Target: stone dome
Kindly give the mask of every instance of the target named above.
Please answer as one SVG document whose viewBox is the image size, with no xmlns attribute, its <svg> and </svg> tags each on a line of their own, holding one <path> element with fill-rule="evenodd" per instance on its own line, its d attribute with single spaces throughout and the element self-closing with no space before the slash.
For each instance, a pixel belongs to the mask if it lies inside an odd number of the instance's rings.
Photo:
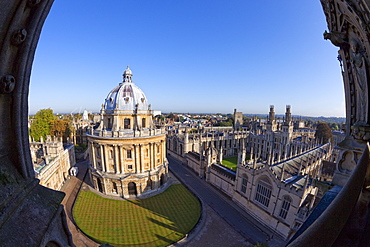
<svg viewBox="0 0 370 247">
<path fill-rule="evenodd" d="M 132 82 L 132 71 L 127 67 L 123 74 L 123 81 L 108 94 L 105 100 L 104 109 L 107 111 L 115 110 L 124 111 L 134 111 L 137 107 L 137 110 L 142 111 L 149 111 L 149 105 L 146 97 L 142 90 L 138 87 Z"/>
</svg>

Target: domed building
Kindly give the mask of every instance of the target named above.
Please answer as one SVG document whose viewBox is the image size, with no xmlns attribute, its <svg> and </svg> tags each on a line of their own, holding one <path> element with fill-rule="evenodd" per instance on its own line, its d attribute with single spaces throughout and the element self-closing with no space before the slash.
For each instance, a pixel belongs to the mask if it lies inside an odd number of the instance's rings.
<svg viewBox="0 0 370 247">
<path fill-rule="evenodd" d="M 101 119 L 98 127 L 90 130 L 88 136 L 91 177 L 96 189 L 105 194 L 119 196 L 125 198 L 135 198 L 147 194 L 151 194 L 167 182 L 168 164 L 165 154 L 166 152 L 166 134 L 165 129 L 156 129 L 153 124 L 153 112 L 143 91 L 132 82 L 132 71 L 127 67 L 123 74 L 123 81 L 111 91 L 106 98 L 101 110 Z"/>
</svg>

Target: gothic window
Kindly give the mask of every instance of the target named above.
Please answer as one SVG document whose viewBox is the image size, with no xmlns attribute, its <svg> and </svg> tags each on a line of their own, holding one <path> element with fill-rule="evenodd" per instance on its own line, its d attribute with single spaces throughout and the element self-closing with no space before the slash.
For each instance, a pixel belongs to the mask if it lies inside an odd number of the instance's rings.
<svg viewBox="0 0 370 247">
<path fill-rule="evenodd" d="M 255 201 L 259 202 L 261 204 L 266 207 L 268 207 L 272 191 L 272 187 L 268 179 L 269 178 L 263 177 L 258 182 L 255 197 Z"/>
<path fill-rule="evenodd" d="M 176 154 L 177 152 L 177 139 L 174 139 L 173 142 L 173 150 Z"/>
<path fill-rule="evenodd" d="M 281 218 L 286 219 L 291 203 L 292 200 L 291 199 L 289 196 L 285 196 L 284 195 L 282 204 L 281 209 L 279 214 L 279 218 L 280 216 Z"/>
<path fill-rule="evenodd" d="M 245 194 L 247 189 L 247 185 L 248 179 L 246 175 L 244 173 L 242 177 L 241 192 Z"/>
<path fill-rule="evenodd" d="M 124 118 L 124 129 L 130 129 L 130 119 L 126 118 L 125 120 Z"/>
<path fill-rule="evenodd" d="M 146 126 L 146 119 L 144 118 L 142 118 L 142 128 L 145 128 Z"/>
<path fill-rule="evenodd" d="M 127 150 L 127 159 L 132 159 L 132 150 Z"/>
</svg>

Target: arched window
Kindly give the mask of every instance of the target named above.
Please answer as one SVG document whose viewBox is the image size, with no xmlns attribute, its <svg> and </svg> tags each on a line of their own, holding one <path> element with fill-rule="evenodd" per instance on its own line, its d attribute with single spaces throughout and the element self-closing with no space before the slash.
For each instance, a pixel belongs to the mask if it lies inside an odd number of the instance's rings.
<svg viewBox="0 0 370 247">
<path fill-rule="evenodd" d="M 117 193 L 118 192 L 117 183 L 116 182 L 112 182 L 113 188 L 112 189 L 112 193 Z"/>
<path fill-rule="evenodd" d="M 147 188 L 148 190 L 152 189 L 152 180 L 149 178 L 147 181 Z"/>
<path fill-rule="evenodd" d="M 130 119 L 126 118 L 125 120 L 124 118 L 124 129 L 130 129 Z"/>
<path fill-rule="evenodd" d="M 144 118 L 142 118 L 142 128 L 145 128 L 146 126 L 146 119 Z"/>
<path fill-rule="evenodd" d="M 98 177 L 97 180 L 97 184 L 99 192 L 103 193 L 103 186 L 101 181 Z"/>
<path fill-rule="evenodd" d="M 247 189 L 247 186 L 248 178 L 246 174 L 243 174 L 242 177 L 242 181 L 240 191 L 241 189 L 241 192 L 245 194 Z"/>
<path fill-rule="evenodd" d="M 258 182 L 255 197 L 255 201 L 256 201 L 263 205 L 263 206 L 268 207 L 272 191 L 272 187 L 267 177 L 262 177 Z"/>
<path fill-rule="evenodd" d="M 280 217 L 284 219 L 286 219 L 291 203 L 292 199 L 288 196 L 284 196 L 283 199 L 282 206 L 281 204 L 281 209 L 279 214 L 279 218 Z"/>
<path fill-rule="evenodd" d="M 160 186 L 162 186 L 166 181 L 165 175 L 163 173 L 160 177 Z"/>
</svg>

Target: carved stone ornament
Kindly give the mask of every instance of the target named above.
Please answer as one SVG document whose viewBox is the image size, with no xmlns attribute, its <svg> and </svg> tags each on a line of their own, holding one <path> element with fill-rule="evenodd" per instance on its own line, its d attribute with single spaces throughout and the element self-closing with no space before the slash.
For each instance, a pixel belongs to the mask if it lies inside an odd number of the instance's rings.
<svg viewBox="0 0 370 247">
<path fill-rule="evenodd" d="M 14 90 L 15 84 L 15 78 L 11 75 L 5 75 L 7 76 L 3 76 L 0 81 L 0 93 L 10 93 Z"/>
<path fill-rule="evenodd" d="M 12 44 L 17 45 L 18 45 L 22 44 L 25 40 L 27 36 L 27 31 L 24 29 L 18 29 L 20 30 L 16 30 L 13 34 L 12 39 Z"/>
<path fill-rule="evenodd" d="M 33 7 L 37 5 L 42 1 L 40 0 L 29 0 L 28 3 L 28 5 L 29 7 Z"/>
<path fill-rule="evenodd" d="M 366 122 L 358 121 L 352 127 L 351 125 L 351 130 L 352 130 L 351 134 L 354 138 L 358 140 L 369 141 L 370 139 L 370 125 L 365 123 Z"/>
<path fill-rule="evenodd" d="M 326 30 L 323 35 L 325 40 L 330 40 L 334 46 L 340 47 L 344 47 L 348 46 L 347 33 L 340 32 L 336 31 L 332 30 L 334 31 L 329 32 L 329 34 Z"/>
</svg>

